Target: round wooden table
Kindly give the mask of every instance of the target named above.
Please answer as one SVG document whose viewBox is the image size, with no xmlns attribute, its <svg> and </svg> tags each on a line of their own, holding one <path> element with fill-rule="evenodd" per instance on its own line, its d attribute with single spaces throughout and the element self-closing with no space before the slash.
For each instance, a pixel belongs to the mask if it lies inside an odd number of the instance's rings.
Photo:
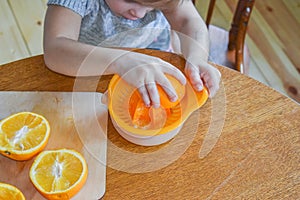
<svg viewBox="0 0 300 200">
<path fill-rule="evenodd" d="M 300 198 L 300 106 L 292 100 L 255 80 L 230 69 L 217 65 L 222 74 L 221 88 L 213 99 L 209 99 L 205 105 L 191 115 L 184 125 L 178 136 L 168 143 L 154 147 L 143 147 L 132 144 L 123 139 L 116 131 L 109 118 L 107 126 L 108 133 L 106 180 L 106 192 L 102 199 L 296 199 Z M 45 66 L 42 55 L 40 55 L 0 66 L 0 91 L 73 91 L 75 78 L 61 75 L 48 70 Z M 111 76 L 107 75 L 99 78 L 82 78 L 85 82 L 84 87 L 76 89 L 82 91 L 105 92 Z M 180 68 L 184 65 L 184 60 L 178 55 L 150 50 L 139 50 L 140 52 L 160 57 Z M 90 87 L 88 83 L 96 80 L 99 85 Z"/>
</svg>

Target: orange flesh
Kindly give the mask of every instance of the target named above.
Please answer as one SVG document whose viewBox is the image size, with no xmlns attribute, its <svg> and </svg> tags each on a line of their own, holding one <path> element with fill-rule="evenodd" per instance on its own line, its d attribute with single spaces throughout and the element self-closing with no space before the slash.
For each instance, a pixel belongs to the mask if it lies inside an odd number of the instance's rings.
<svg viewBox="0 0 300 200">
<path fill-rule="evenodd" d="M 162 106 L 158 108 L 148 107 L 145 105 L 137 90 L 131 95 L 129 102 L 129 112 L 132 120 L 132 124 L 137 128 L 159 128 L 163 127 L 168 117 L 171 113 L 171 112 L 170 108 L 163 108 Z"/>
</svg>

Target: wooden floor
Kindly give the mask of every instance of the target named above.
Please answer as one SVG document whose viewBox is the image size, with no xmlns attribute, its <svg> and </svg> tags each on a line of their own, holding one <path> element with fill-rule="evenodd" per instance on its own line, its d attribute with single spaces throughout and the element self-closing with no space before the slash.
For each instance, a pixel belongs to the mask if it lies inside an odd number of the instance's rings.
<svg viewBox="0 0 300 200">
<path fill-rule="evenodd" d="M 246 41 L 251 53 L 251 59 L 250 72 L 249 76 L 300 102 L 300 17 L 300 0 L 256 0 L 255 6 L 250 19 Z M 42 54 L 42 38 L 43 20 L 45 12 L 47 0 L 0 0 L 0 64 L 6 63 L 34 55 Z M 233 11 L 235 7 L 237 0 L 220 0 L 216 2 L 216 6 L 212 20 L 212 23 L 225 29 L 229 29 Z M 205 17 L 208 4 L 208 0 L 197 0 L 197 7 L 201 15 Z"/>
</svg>

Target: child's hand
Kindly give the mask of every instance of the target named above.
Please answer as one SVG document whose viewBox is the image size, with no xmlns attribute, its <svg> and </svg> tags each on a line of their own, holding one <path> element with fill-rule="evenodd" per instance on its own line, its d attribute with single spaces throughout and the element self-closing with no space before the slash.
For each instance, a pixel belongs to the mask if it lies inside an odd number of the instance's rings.
<svg viewBox="0 0 300 200">
<path fill-rule="evenodd" d="M 175 90 L 167 78 L 164 74 L 168 74 L 174 77 L 182 84 L 186 84 L 186 79 L 183 73 L 178 69 L 174 66 L 167 62 L 166 62 L 159 58 L 139 53 L 132 52 L 128 52 L 128 53 L 115 61 L 114 63 L 116 71 L 123 79 L 138 89 L 146 106 L 152 106 L 156 108 L 160 107 L 160 99 L 156 85 L 157 84 L 161 85 L 169 98 L 172 102 L 177 100 L 177 95 Z"/>
<path fill-rule="evenodd" d="M 215 95 L 219 88 L 220 78 L 221 78 L 221 74 L 218 69 L 212 66 L 208 63 L 203 61 L 193 62 L 193 65 L 192 63 L 187 61 L 186 63 L 185 70 L 186 75 L 189 79 L 191 84 L 196 91 L 201 91 L 203 88 L 203 84 L 207 87 L 209 92 L 209 96 L 212 97 Z"/>
</svg>

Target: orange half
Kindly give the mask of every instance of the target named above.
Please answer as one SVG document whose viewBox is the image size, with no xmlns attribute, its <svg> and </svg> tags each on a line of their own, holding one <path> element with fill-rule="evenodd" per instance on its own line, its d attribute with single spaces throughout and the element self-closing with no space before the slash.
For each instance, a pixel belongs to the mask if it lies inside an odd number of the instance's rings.
<svg viewBox="0 0 300 200">
<path fill-rule="evenodd" d="M 59 149 L 57 150 L 50 150 L 41 152 L 35 159 L 30 169 L 29 176 L 31 181 L 39 192 L 48 199 L 52 200 L 65 199 L 69 199 L 79 192 L 85 183 L 87 178 L 88 168 L 85 160 L 83 156 L 78 152 L 74 150 L 70 149 Z"/>
<path fill-rule="evenodd" d="M 0 181 L 0 199 L 3 200 L 25 200 L 25 198 L 22 192 L 16 187 L 12 185 L 5 183 L 1 183 Z"/>
<path fill-rule="evenodd" d="M 5 156 L 15 160 L 27 160 L 31 158 L 37 154 L 44 149 L 48 141 L 50 134 L 50 127 L 49 123 L 45 117 L 36 113 L 28 112 L 21 112 L 11 115 L 4 119 L 0 123 L 0 153 Z"/>
</svg>

